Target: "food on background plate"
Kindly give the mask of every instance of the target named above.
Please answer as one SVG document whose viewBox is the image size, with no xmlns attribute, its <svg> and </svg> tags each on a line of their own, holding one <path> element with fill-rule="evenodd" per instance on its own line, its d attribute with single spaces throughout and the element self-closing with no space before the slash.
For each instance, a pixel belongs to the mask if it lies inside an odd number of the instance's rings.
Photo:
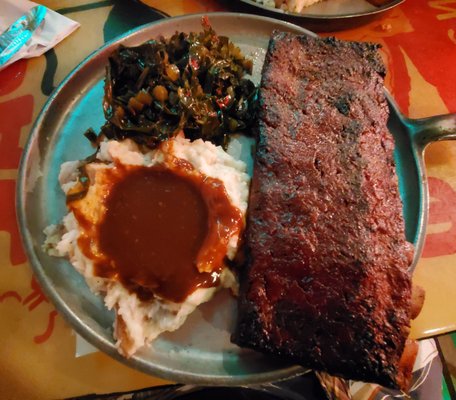
<svg viewBox="0 0 456 400">
<path fill-rule="evenodd" d="M 347 5 L 348 7 L 347 11 L 351 9 L 349 2 L 345 2 L 340 0 L 253 0 L 256 2 L 263 5 L 271 8 L 275 8 L 282 11 L 286 12 L 299 13 L 303 13 L 307 11 L 306 8 L 314 4 L 323 2 L 330 2 L 332 10 L 334 11 L 340 8 L 341 13 Z M 376 7 L 380 7 L 392 2 L 389 0 L 366 0 L 364 5 L 362 1 L 356 2 L 357 1 L 352 2 L 359 7 L 359 10 L 369 9 L 374 9 L 370 4 Z"/>
<path fill-rule="evenodd" d="M 47 239 L 43 247 L 51 254 L 69 258 L 74 267 L 83 275 L 92 291 L 103 295 L 106 306 L 115 311 L 114 333 L 119 351 L 128 357 L 162 333 L 179 328 L 198 305 L 209 300 L 219 288 L 225 287 L 237 291 L 237 280 L 225 263 L 234 258 L 245 223 L 249 183 L 246 164 L 241 159 L 241 150 L 249 148 L 249 143 L 236 134 L 242 132 L 248 133 L 255 114 L 256 86 L 246 78 L 253 65 L 226 37 L 217 36 L 204 17 L 202 33 L 177 33 L 168 39 L 159 38 L 133 48 L 121 47 L 111 55 L 107 69 L 103 106 L 107 121 L 98 134 L 89 129 L 84 135 L 97 147 L 96 153 L 84 160 L 68 162 L 62 165 L 59 181 L 66 196 L 69 211 L 61 224 L 46 228 Z"/>
<path fill-rule="evenodd" d="M 270 40 L 262 75 L 259 97 L 257 149 L 251 188 L 245 244 L 248 262 L 241 274 L 237 327 L 233 337 L 234 343 L 268 353 L 288 357 L 304 366 L 355 380 L 375 382 L 385 386 L 407 390 L 417 349 L 417 344 L 408 340 L 410 322 L 419 312 L 420 304 L 412 298 L 411 278 L 408 270 L 413 256 L 413 246 L 406 241 L 393 152 L 395 143 L 387 129 L 388 107 L 383 90 L 384 67 L 374 45 L 366 43 L 344 42 L 332 38 L 322 39 L 276 32 Z"/>
<path fill-rule="evenodd" d="M 281 10 L 295 13 L 299 13 L 303 11 L 303 9 L 323 0 L 253 0 L 258 3 L 273 8 L 281 9 Z"/>
</svg>

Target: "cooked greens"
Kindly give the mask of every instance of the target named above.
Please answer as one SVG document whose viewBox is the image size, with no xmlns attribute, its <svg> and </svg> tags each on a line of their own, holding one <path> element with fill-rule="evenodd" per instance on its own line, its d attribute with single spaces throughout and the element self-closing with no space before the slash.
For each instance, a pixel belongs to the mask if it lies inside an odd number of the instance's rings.
<svg viewBox="0 0 456 400">
<path fill-rule="evenodd" d="M 161 142 L 176 135 L 182 130 L 188 138 L 209 140 L 216 144 L 225 144 L 228 134 L 242 131 L 247 134 L 255 116 L 256 86 L 244 76 L 252 73 L 252 61 L 242 55 L 240 49 L 223 36 L 218 36 L 209 24 L 207 18 L 203 18 L 203 31 L 199 33 L 176 33 L 168 39 L 161 37 L 156 40 L 151 40 L 137 47 L 120 46 L 110 57 L 106 75 L 103 107 L 107 121 L 98 136 L 89 131 L 86 135 L 94 144 L 105 138 L 118 140 L 129 138 L 152 148 Z"/>
</svg>

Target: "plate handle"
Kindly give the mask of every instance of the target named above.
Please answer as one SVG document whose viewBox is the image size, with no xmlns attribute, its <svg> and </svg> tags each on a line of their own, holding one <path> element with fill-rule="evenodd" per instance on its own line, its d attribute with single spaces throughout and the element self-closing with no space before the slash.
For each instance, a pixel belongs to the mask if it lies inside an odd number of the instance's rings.
<svg viewBox="0 0 456 400">
<path fill-rule="evenodd" d="M 445 140 L 456 140 L 456 113 L 448 114 L 419 119 L 411 119 L 407 121 L 411 128 L 412 138 L 416 145 L 422 149 L 423 149 L 429 144 L 433 142 Z"/>
</svg>

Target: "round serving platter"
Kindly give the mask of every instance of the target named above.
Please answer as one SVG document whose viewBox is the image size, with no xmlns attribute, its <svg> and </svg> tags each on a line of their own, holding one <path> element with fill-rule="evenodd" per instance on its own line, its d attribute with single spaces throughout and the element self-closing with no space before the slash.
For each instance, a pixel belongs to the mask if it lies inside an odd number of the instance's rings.
<svg viewBox="0 0 456 400">
<path fill-rule="evenodd" d="M 119 44 L 134 46 L 160 35 L 169 36 L 178 31 L 201 31 L 201 15 L 192 15 L 163 20 L 138 28 L 107 44 L 92 54 L 69 74 L 51 96 L 36 120 L 23 154 L 19 174 L 17 193 L 17 212 L 24 245 L 33 269 L 45 292 L 60 312 L 80 335 L 99 349 L 130 366 L 159 377 L 183 383 L 211 385 L 243 385 L 275 381 L 304 373 L 301 367 L 245 349 L 241 349 L 229 342 L 235 321 L 236 300 L 226 292 L 220 292 L 210 301 L 195 311 L 178 331 L 161 335 L 149 348 L 143 349 L 128 360 L 118 354 L 112 334 L 113 314 L 106 309 L 101 298 L 91 293 L 84 280 L 66 259 L 51 257 L 42 250 L 44 239 L 43 229 L 49 225 L 59 223 L 66 213 L 65 198 L 57 183 L 60 166 L 65 161 L 85 158 L 94 151 L 82 132 L 91 127 L 97 131 L 104 121 L 102 106 L 104 72 L 109 55 Z M 414 147 L 401 117 L 392 106 L 391 128 L 397 144 L 396 157 L 408 237 L 420 250 L 423 237 L 427 188 L 422 186 L 422 173 L 421 148 Z M 276 29 L 300 34 L 315 35 L 304 29 L 286 22 L 265 17 L 231 13 L 209 13 L 209 21 L 218 34 L 227 36 L 254 60 L 253 81 L 259 82 L 263 62 L 271 32 Z"/>
</svg>

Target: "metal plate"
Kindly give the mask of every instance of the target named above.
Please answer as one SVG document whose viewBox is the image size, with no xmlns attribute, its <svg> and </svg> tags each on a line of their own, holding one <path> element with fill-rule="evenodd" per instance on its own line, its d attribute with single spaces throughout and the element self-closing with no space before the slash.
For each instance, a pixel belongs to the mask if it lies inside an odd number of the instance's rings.
<svg viewBox="0 0 456 400">
<path fill-rule="evenodd" d="M 40 249 L 44 239 L 43 229 L 48 225 L 58 223 L 66 212 L 65 199 L 57 180 L 60 166 L 64 161 L 84 158 L 93 151 L 82 133 L 90 126 L 97 130 L 104 121 L 102 109 L 103 79 L 108 56 L 119 44 L 136 45 L 159 35 L 169 36 L 176 31 L 195 31 L 201 29 L 199 14 L 163 20 L 143 27 L 107 44 L 87 58 L 65 79 L 49 99 L 35 123 L 23 154 L 18 178 L 17 206 L 20 228 L 26 251 L 35 273 L 47 295 L 78 333 L 101 350 L 130 366 L 166 379 L 187 383 L 217 385 L 243 385 L 277 380 L 303 373 L 304 369 L 230 344 L 230 338 L 235 316 L 235 300 L 221 291 L 212 301 L 201 306 L 177 332 L 161 335 L 150 348 L 142 350 L 128 360 L 118 354 L 112 336 L 113 314 L 106 310 L 101 299 L 90 292 L 84 280 L 66 260 L 48 256 Z M 315 35 L 310 32 L 285 22 L 263 17 L 229 13 L 209 14 L 210 22 L 219 34 L 229 36 L 246 54 L 254 59 L 254 80 L 258 82 L 270 34 L 273 29 Z M 411 144 L 410 138 L 399 117 L 394 117 L 391 126 L 398 144 L 396 156 L 409 240 L 421 247 L 423 226 L 423 206 L 421 193 L 426 193 L 421 184 L 421 168 L 418 154 Z"/>
<path fill-rule="evenodd" d="M 371 4 L 366 0 L 324 0 L 303 9 L 302 13 L 288 12 L 261 4 L 253 0 L 239 0 L 248 7 L 251 12 L 260 12 L 264 14 L 289 21 L 306 27 L 315 31 L 333 31 L 351 28 L 363 24 L 367 23 L 381 16 L 382 14 L 404 2 L 406 0 L 391 0 L 380 6 L 375 6 Z"/>
</svg>

